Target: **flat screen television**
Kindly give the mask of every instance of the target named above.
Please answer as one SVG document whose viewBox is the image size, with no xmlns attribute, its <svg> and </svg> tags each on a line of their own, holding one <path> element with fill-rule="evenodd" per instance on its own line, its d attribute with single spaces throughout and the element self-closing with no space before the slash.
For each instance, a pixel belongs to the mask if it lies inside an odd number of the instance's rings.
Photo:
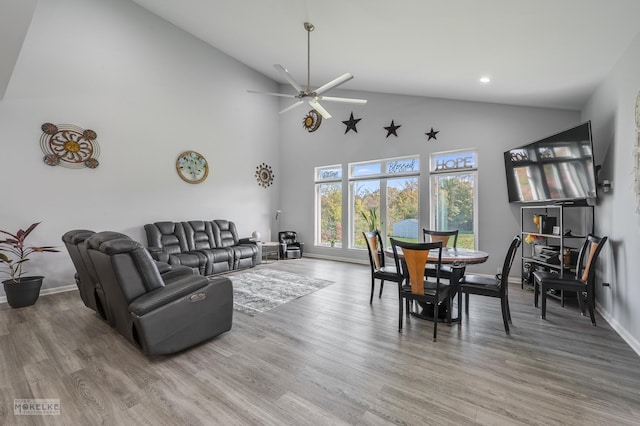
<svg viewBox="0 0 640 426">
<path fill-rule="evenodd" d="M 534 203 L 549 202 L 571 204 L 586 204 L 597 198 L 596 179 L 591 128 L 590 121 L 529 144 L 504 152 L 504 156 L 509 202 L 516 203 Z"/>
</svg>

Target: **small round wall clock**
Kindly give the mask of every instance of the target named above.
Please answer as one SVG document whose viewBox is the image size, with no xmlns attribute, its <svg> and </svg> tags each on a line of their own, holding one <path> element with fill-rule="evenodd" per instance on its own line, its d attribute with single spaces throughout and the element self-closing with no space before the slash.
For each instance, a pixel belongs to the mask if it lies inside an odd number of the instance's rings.
<svg viewBox="0 0 640 426">
<path fill-rule="evenodd" d="M 191 184 L 195 184 L 203 182 L 207 178 L 209 169 L 207 161 L 200 153 L 193 151 L 186 151 L 180 154 L 176 162 L 176 169 L 180 177 L 186 182 Z"/>
</svg>

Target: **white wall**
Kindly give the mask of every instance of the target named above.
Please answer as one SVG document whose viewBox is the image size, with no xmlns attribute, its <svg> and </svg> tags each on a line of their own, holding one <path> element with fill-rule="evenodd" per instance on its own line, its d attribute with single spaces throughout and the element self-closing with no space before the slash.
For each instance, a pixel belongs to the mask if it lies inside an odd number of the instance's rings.
<svg viewBox="0 0 640 426">
<path fill-rule="evenodd" d="M 32 235 L 31 243 L 35 245 L 61 245 L 62 253 L 35 255 L 28 265 L 31 273 L 46 275 L 45 288 L 73 284 L 73 267 L 60 238 L 68 230 L 82 228 L 123 232 L 146 245 L 143 224 L 155 221 L 225 218 L 235 221 L 242 236 L 249 236 L 255 228 L 267 235 L 271 226 L 271 212 L 276 204 L 279 181 L 267 189 L 258 186 L 254 177 L 255 167 L 264 161 L 278 170 L 278 139 L 277 100 L 246 93 L 247 89 L 274 91 L 278 86 L 272 81 L 126 0 L 40 0 L 4 98 L 0 103 L 2 206 L 0 210 L 0 230 L 15 231 L 37 221 L 43 222 Z M 73 169 L 45 166 L 39 143 L 41 125 L 46 122 L 75 125 L 96 131 L 101 152 L 97 169 Z M 198 185 L 187 184 L 178 177 L 175 168 L 176 157 L 184 150 L 194 150 L 204 154 L 212 168 L 206 181 Z"/>
<path fill-rule="evenodd" d="M 314 247 L 314 184 L 313 167 L 417 154 L 421 156 L 422 177 L 420 183 L 421 225 L 427 228 L 429 221 L 428 171 L 429 155 L 435 152 L 472 148 L 478 149 L 479 233 L 479 249 L 490 253 L 490 259 L 486 264 L 473 266 L 474 271 L 491 274 L 502 264 L 509 241 L 520 229 L 520 206 L 508 204 L 503 156 L 505 150 L 536 140 L 579 123 L 579 112 L 522 107 L 374 93 L 336 90 L 332 95 L 369 99 L 366 105 L 324 103 L 334 118 L 324 121 L 316 132 L 308 133 L 302 126 L 302 121 L 310 107 L 301 107 L 282 116 L 282 129 L 281 162 L 283 177 L 280 208 L 284 211 L 282 228 L 297 230 L 305 243 L 305 251 L 320 256 L 337 257 L 366 260 L 366 251 L 343 248 Z M 355 118 L 362 118 L 357 127 L 358 131 L 345 134 L 344 120 L 348 120 L 352 110 Z M 387 131 L 382 127 L 389 126 L 392 119 L 399 128 L 397 138 L 393 135 L 386 139 Z M 432 127 L 438 131 L 437 140 L 428 141 L 425 135 Z M 348 224 L 346 219 L 343 223 L 343 234 L 346 239 Z M 514 274 L 519 276 L 520 268 L 515 267 Z"/>
<path fill-rule="evenodd" d="M 597 158 L 604 158 L 601 178 L 614 181 L 614 189 L 610 194 L 601 194 L 596 216 L 596 233 L 610 237 L 607 245 L 601 254 L 602 260 L 598 268 L 598 283 L 609 282 L 609 287 L 598 286 L 596 290 L 598 309 L 618 332 L 640 354 L 640 312 L 637 308 L 637 302 L 640 298 L 640 287 L 637 280 L 640 275 L 640 263 L 637 256 L 640 251 L 640 214 L 635 212 L 639 202 L 633 190 L 634 169 L 633 150 L 636 139 L 636 124 L 634 120 L 636 97 L 640 90 L 640 36 L 635 39 L 619 62 L 591 98 L 583 110 L 582 117 L 592 121 Z"/>
</svg>

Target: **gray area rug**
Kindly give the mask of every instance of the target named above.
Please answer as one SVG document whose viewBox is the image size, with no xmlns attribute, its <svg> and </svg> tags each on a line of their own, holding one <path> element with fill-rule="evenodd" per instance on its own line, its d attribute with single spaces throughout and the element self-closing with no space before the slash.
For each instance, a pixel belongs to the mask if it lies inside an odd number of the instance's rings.
<svg viewBox="0 0 640 426">
<path fill-rule="evenodd" d="M 229 276 L 233 284 L 234 304 L 234 309 L 249 315 L 255 315 L 316 291 L 333 283 L 332 281 L 318 279 L 281 271 L 269 269 L 262 269 Z"/>
</svg>

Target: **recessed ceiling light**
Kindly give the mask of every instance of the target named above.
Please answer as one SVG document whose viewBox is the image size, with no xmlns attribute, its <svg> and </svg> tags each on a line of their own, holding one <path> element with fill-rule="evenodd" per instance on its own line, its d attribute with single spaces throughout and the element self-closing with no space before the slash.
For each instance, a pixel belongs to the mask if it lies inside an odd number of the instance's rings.
<svg viewBox="0 0 640 426">
<path fill-rule="evenodd" d="M 482 83 L 486 84 L 491 82 L 491 78 L 487 76 L 482 76 L 484 77 L 481 77 L 479 81 Z"/>
</svg>

